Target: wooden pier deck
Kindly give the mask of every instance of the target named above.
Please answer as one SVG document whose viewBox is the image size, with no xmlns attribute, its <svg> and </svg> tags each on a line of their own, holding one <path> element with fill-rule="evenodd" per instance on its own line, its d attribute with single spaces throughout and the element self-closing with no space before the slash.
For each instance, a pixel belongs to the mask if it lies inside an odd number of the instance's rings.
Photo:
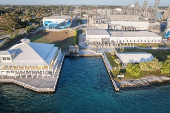
<svg viewBox="0 0 170 113">
<path fill-rule="evenodd" d="M 63 54 L 61 61 L 60 61 L 57 69 L 57 73 L 54 77 L 53 79 L 53 76 L 40 77 L 40 75 L 37 79 L 37 76 L 34 76 L 33 78 L 30 76 L 29 75 L 26 79 L 26 77 L 22 77 L 22 78 L 18 76 L 19 77 L 14 78 L 16 77 L 9 76 L 5 76 L 2 78 L 0 78 L 0 82 L 3 83 L 13 83 L 21 86 L 25 88 L 27 88 L 34 91 L 39 92 L 55 92 L 56 87 L 59 77 L 62 66 L 64 59 L 65 55 Z"/>
</svg>

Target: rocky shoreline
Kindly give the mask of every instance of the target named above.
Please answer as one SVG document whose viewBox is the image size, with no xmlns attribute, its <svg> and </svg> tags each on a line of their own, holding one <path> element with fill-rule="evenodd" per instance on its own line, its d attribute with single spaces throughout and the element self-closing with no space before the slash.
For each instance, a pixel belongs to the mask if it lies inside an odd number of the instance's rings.
<svg viewBox="0 0 170 113">
<path fill-rule="evenodd" d="M 133 88 L 137 87 L 148 86 L 154 84 L 161 83 L 165 82 L 170 81 L 170 76 L 149 76 L 151 77 L 147 77 L 139 79 L 124 80 L 121 80 L 119 83 L 120 88 Z"/>
</svg>

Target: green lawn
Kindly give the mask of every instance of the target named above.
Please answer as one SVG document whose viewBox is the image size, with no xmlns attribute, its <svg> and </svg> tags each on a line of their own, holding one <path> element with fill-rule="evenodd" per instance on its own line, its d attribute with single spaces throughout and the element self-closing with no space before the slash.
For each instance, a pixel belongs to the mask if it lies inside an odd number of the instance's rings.
<svg viewBox="0 0 170 113">
<path fill-rule="evenodd" d="M 166 75 L 165 74 L 161 74 L 160 71 L 151 71 L 153 72 L 149 71 L 141 71 L 139 76 L 137 76 L 137 77 L 128 72 L 125 71 L 127 70 L 112 70 L 112 72 L 115 78 L 117 79 L 116 76 L 117 75 L 123 74 L 124 76 L 123 80 L 124 79 L 138 79 L 148 76 L 156 75 L 156 76 L 169 76 L 170 74 L 166 74 Z"/>
<path fill-rule="evenodd" d="M 32 42 L 41 43 L 52 43 L 50 42 L 49 42 L 45 40 L 45 36 L 39 35 L 34 36 L 36 35 L 32 35 L 30 38 L 31 43 Z"/>
<path fill-rule="evenodd" d="M 148 50 L 133 48 L 135 49 L 125 49 L 124 52 L 145 52 L 150 53 L 160 61 L 165 61 L 167 59 L 167 55 L 170 55 L 170 50 Z"/>
<path fill-rule="evenodd" d="M 112 59 L 112 55 L 109 53 L 105 53 L 105 54 L 107 58 L 110 63 L 111 66 L 114 67 L 118 67 L 117 63 Z"/>
<path fill-rule="evenodd" d="M 142 43 L 136 43 L 133 45 L 140 47 L 165 47 L 165 46 L 159 43 L 150 43 L 146 44 Z"/>
<path fill-rule="evenodd" d="M 55 44 L 55 46 L 56 46 L 62 49 L 63 50 L 68 50 L 70 45 L 73 45 L 74 36 L 74 32 L 69 31 L 53 32 L 43 31 L 41 31 L 37 33 L 36 34 L 29 37 L 30 41 L 33 42 L 40 43 Z"/>
</svg>

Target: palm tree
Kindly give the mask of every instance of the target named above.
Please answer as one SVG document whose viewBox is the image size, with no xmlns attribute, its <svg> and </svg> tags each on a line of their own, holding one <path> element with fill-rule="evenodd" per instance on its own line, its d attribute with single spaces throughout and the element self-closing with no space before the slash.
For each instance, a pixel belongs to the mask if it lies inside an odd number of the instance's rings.
<svg viewBox="0 0 170 113">
<path fill-rule="evenodd" d="M 121 60 L 119 59 L 115 59 L 115 61 L 118 65 L 119 66 L 119 70 L 120 70 L 120 66 Z"/>
<path fill-rule="evenodd" d="M 162 67 L 163 63 L 162 62 L 158 62 L 156 65 L 156 70 L 160 70 Z"/>
<path fill-rule="evenodd" d="M 145 62 L 140 62 L 139 65 L 142 71 L 143 69 L 144 71 L 145 66 Z"/>
</svg>

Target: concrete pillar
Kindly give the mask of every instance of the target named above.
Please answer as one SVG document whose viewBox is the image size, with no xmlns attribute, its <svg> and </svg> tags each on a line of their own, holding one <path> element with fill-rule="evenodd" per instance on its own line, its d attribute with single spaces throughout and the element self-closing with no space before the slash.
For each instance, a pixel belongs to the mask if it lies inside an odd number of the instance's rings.
<svg viewBox="0 0 170 113">
<path fill-rule="evenodd" d="M 19 70 L 19 74 L 22 79 L 22 77 L 21 72 Z"/>
<path fill-rule="evenodd" d="M 42 70 L 42 75 L 44 79 L 44 72 Z"/>
<path fill-rule="evenodd" d="M 36 73 L 37 75 L 37 79 L 38 77 L 38 72 Z"/>
<path fill-rule="evenodd" d="M 26 79 L 27 77 L 27 75 L 25 70 Z"/>
<path fill-rule="evenodd" d="M 33 75 L 31 70 L 31 75 L 33 79 Z"/>
<path fill-rule="evenodd" d="M 16 79 L 16 74 L 14 70 L 15 77 Z"/>
<path fill-rule="evenodd" d="M 1 75 L 3 79 L 3 77 L 2 72 L 1 70 Z"/>
</svg>

